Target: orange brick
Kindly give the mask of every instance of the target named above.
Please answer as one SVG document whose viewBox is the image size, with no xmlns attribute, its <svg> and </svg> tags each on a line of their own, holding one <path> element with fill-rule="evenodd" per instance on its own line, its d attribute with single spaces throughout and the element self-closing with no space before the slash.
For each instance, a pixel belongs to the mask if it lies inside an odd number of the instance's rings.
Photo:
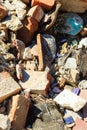
<svg viewBox="0 0 87 130">
<path fill-rule="evenodd" d="M 39 22 L 40 22 L 44 15 L 44 12 L 42 8 L 38 5 L 37 5 L 33 7 L 28 11 L 28 15 L 34 18 Z"/>
<path fill-rule="evenodd" d="M 72 130 L 87 130 L 87 123 L 86 123 L 82 120 L 78 118 L 77 118 L 75 122 L 76 124 L 73 128 Z"/>
<path fill-rule="evenodd" d="M 1 5 L 0 6 L 0 20 L 1 20 L 7 16 L 8 15 L 8 11 L 7 8 Z"/>
<path fill-rule="evenodd" d="M 32 6 L 39 5 L 45 10 L 51 10 L 55 3 L 55 0 L 32 0 L 31 5 Z"/>
<path fill-rule="evenodd" d="M 37 40 L 38 52 L 39 65 L 38 69 L 40 70 L 40 71 L 44 69 L 44 64 L 43 57 L 42 46 L 41 35 L 39 33 L 37 36 Z"/>
<path fill-rule="evenodd" d="M 23 27 L 19 30 L 18 30 L 17 34 L 17 38 L 24 42 L 25 43 L 29 43 L 31 40 L 34 34 L 34 32 L 38 30 L 38 23 L 34 18 L 30 17 L 26 18 L 23 22 Z"/>
<path fill-rule="evenodd" d="M 20 130 L 24 129 L 26 123 L 27 117 L 28 112 L 30 104 L 30 101 L 27 99 L 22 95 L 15 95 L 17 96 L 13 96 L 12 101 L 12 107 L 9 114 L 9 118 L 12 123 L 12 128 L 15 130 Z"/>
<path fill-rule="evenodd" d="M 21 87 L 19 85 L 11 76 L 8 72 L 4 71 L 0 73 L 0 104 L 2 102 L 9 97 L 20 92 L 18 91 L 21 91 Z"/>
</svg>

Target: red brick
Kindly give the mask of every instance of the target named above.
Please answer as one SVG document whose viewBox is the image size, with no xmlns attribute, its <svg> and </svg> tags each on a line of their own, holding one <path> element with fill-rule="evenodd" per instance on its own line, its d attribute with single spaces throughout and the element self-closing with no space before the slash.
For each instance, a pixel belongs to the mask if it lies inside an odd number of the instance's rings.
<svg viewBox="0 0 87 130">
<path fill-rule="evenodd" d="M 0 103 L 9 97 L 15 94 L 19 93 L 19 92 L 21 89 L 18 83 L 12 78 L 8 72 L 4 71 L 0 73 Z"/>
<path fill-rule="evenodd" d="M 45 10 L 51 10 L 55 3 L 55 0 L 32 0 L 31 5 L 32 6 L 39 5 Z"/>
<path fill-rule="evenodd" d="M 1 5 L 0 6 L 0 20 L 1 20 L 7 16 L 8 15 L 8 11 L 7 8 Z"/>
<path fill-rule="evenodd" d="M 87 90 L 85 89 L 81 89 L 79 96 L 83 98 L 87 101 Z"/>
<path fill-rule="evenodd" d="M 44 12 L 42 8 L 38 5 L 37 5 L 33 7 L 29 10 L 27 15 L 28 15 L 34 18 L 39 22 L 40 22 L 44 15 Z"/>
<path fill-rule="evenodd" d="M 30 17 L 26 18 L 23 22 L 23 27 L 19 30 L 18 30 L 17 34 L 17 38 L 21 40 L 25 43 L 29 43 L 31 40 L 34 34 L 34 31 L 35 33 L 38 29 L 38 23 L 34 18 Z"/>
<path fill-rule="evenodd" d="M 24 3 L 29 4 L 30 2 L 30 0 L 22 0 Z"/>
<path fill-rule="evenodd" d="M 12 123 L 12 128 L 15 130 L 22 130 L 25 126 L 27 118 L 27 116 L 30 104 L 30 101 L 22 95 L 15 95 L 17 96 L 13 96 L 12 101 L 12 107 L 9 114 L 9 118 Z"/>
<path fill-rule="evenodd" d="M 44 71 L 36 71 L 28 70 L 24 70 L 23 73 L 23 80 L 21 81 L 19 81 L 19 83 L 23 89 L 30 89 L 30 92 L 33 93 L 39 94 L 46 95 L 48 91 L 50 86 L 50 82 L 52 77 L 51 76 L 48 72 Z"/>
<path fill-rule="evenodd" d="M 76 124 L 73 128 L 72 130 L 87 130 L 87 123 L 86 123 L 82 120 L 78 118 L 77 118 L 75 122 Z"/>
</svg>

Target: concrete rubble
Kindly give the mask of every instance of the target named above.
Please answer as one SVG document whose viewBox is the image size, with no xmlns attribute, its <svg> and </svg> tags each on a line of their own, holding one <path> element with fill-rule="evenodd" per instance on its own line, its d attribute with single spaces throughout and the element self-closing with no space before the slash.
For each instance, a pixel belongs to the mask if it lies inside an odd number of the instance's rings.
<svg viewBox="0 0 87 130">
<path fill-rule="evenodd" d="M 57 130 L 87 130 L 87 0 L 70 0 L 72 1 L 64 0 L 4 0 L 0 0 L 0 130 Z"/>
</svg>

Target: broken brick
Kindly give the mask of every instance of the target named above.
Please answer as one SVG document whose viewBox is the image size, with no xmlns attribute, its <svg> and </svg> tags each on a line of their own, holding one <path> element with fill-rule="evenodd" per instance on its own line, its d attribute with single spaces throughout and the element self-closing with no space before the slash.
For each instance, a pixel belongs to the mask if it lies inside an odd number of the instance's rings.
<svg viewBox="0 0 87 130">
<path fill-rule="evenodd" d="M 31 40 L 34 34 L 38 29 L 38 23 L 35 19 L 31 17 L 27 17 L 23 22 L 23 26 L 19 31 L 18 29 L 17 35 L 18 39 L 22 40 L 24 43 L 29 43 Z"/>
<path fill-rule="evenodd" d="M 27 99 L 22 95 L 15 95 L 17 96 L 13 96 L 12 101 L 12 107 L 9 114 L 9 118 L 12 123 L 12 128 L 15 130 L 20 130 L 24 129 L 26 123 L 27 117 L 28 112 L 30 104 L 30 101 Z"/>
<path fill-rule="evenodd" d="M 0 73 L 0 103 L 9 97 L 13 95 L 18 93 L 21 89 L 18 83 L 12 78 L 8 72 L 7 72 L 4 71 Z"/>
<path fill-rule="evenodd" d="M 78 118 L 77 118 L 75 122 L 76 124 L 73 128 L 72 130 L 86 130 L 87 128 L 87 123 L 86 123 L 82 120 Z"/>
<path fill-rule="evenodd" d="M 23 71 L 23 79 L 24 80 L 20 81 L 19 82 L 23 89 L 29 89 L 29 87 L 31 91 L 29 92 L 34 93 L 45 95 L 46 95 L 49 89 L 50 85 L 51 75 L 47 72 L 43 71 L 45 72 L 36 71 L 27 70 Z"/>
<path fill-rule="evenodd" d="M 43 56 L 42 47 L 41 35 L 39 33 L 37 36 L 37 40 L 38 52 L 39 65 L 38 69 L 41 70 L 43 70 L 44 66 Z"/>
<path fill-rule="evenodd" d="M 1 20 L 7 16 L 8 15 L 8 11 L 7 8 L 1 5 L 0 6 L 0 20 Z"/>
<path fill-rule="evenodd" d="M 32 0 L 31 5 L 32 6 L 39 5 L 45 10 L 51 10 L 55 3 L 55 0 L 47 0 L 49 1 L 45 0 Z"/>
<path fill-rule="evenodd" d="M 39 22 L 40 22 L 44 15 L 44 12 L 42 8 L 38 5 L 34 6 L 29 10 L 27 15 L 32 17 L 38 21 Z"/>
</svg>

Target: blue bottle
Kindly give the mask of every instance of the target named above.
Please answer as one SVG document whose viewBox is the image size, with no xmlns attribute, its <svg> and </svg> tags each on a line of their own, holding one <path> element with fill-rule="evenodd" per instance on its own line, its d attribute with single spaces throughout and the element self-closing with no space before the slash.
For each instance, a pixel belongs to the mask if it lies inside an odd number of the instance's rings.
<svg viewBox="0 0 87 130">
<path fill-rule="evenodd" d="M 65 13 L 59 16 L 58 17 L 57 21 L 57 25 L 56 29 L 57 27 L 57 32 L 64 34 L 67 34 L 75 36 L 76 35 L 82 30 L 83 26 L 83 20 L 78 14 L 74 13 Z"/>
</svg>

